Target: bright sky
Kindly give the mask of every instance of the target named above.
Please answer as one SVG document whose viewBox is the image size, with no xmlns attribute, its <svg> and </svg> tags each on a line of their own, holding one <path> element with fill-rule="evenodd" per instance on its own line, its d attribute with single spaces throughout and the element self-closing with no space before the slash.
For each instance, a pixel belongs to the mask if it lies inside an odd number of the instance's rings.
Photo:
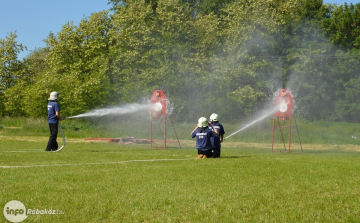
<svg viewBox="0 0 360 223">
<path fill-rule="evenodd" d="M 344 4 L 345 2 L 349 4 L 351 3 L 353 4 L 360 3 L 360 0 L 323 0 L 324 5 L 325 3 L 336 4 Z"/>
<path fill-rule="evenodd" d="M 108 0 L 61 0 L 57 1 L 45 0 L 0 0 L 0 19 L 1 23 L 0 28 L 0 39 L 5 39 L 11 31 L 13 33 L 16 31 L 17 36 L 16 41 L 22 44 L 28 48 L 27 52 L 22 52 L 18 55 L 18 59 L 21 59 L 29 54 L 31 50 L 40 47 L 45 47 L 46 43 L 42 40 L 46 39 L 50 32 L 53 32 L 55 35 L 62 30 L 62 26 L 66 24 L 69 21 L 73 21 L 74 25 L 78 25 L 83 18 L 89 16 L 94 12 L 110 9 L 111 5 L 108 5 Z"/>
<path fill-rule="evenodd" d="M 33 50 L 38 47 L 45 47 L 46 45 L 44 41 L 51 31 L 56 35 L 68 21 L 73 21 L 76 26 L 82 19 L 91 15 L 91 13 L 109 9 L 111 6 L 107 4 L 109 0 L 62 0 L 58 1 L 44 0 L 0 0 L 0 19 L 1 23 L 0 30 L 0 39 L 5 39 L 11 31 L 13 33 L 16 31 L 17 36 L 16 41 L 22 44 L 28 48 L 28 51 L 21 52 L 18 56 L 20 60 L 29 54 Z M 351 3 L 355 4 L 360 2 L 360 0 L 323 0 L 324 3 L 337 4 Z"/>
</svg>

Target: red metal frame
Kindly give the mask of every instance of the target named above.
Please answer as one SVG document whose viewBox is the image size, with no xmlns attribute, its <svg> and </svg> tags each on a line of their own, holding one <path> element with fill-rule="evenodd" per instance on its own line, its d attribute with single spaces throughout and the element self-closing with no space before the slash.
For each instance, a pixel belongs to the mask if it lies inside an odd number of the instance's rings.
<svg viewBox="0 0 360 223">
<path fill-rule="evenodd" d="M 157 148 L 166 148 L 166 134 L 167 130 L 166 129 L 167 123 L 167 118 L 166 97 L 163 91 L 161 90 L 155 90 L 152 95 L 150 101 L 150 103 L 155 107 L 156 103 L 160 103 L 162 107 L 159 111 L 154 108 L 151 109 L 150 126 L 150 147 L 153 148 L 153 136 L 152 132 L 153 128 L 153 118 L 154 118 L 160 121 L 163 120 L 164 124 L 164 132 L 163 136 L 164 140 L 164 147 L 154 147 Z M 160 130 L 161 132 L 161 128 L 160 126 Z"/>
<path fill-rule="evenodd" d="M 279 110 L 274 113 L 273 120 L 272 144 L 272 152 L 274 152 L 274 137 L 276 122 L 275 124 L 275 119 L 277 119 L 279 128 L 284 146 L 285 152 L 287 149 L 287 152 L 290 153 L 291 142 L 291 138 L 293 109 L 293 99 L 291 93 L 288 89 L 280 89 L 274 99 L 274 104 L 275 106 L 279 106 Z M 282 130 L 282 127 L 288 127 L 289 129 L 289 138 L 288 151 L 285 144 L 285 143 Z M 301 144 L 300 137 L 296 121 L 294 118 L 295 122 L 295 126 L 298 134 L 300 145 L 302 151 L 302 146 Z M 279 120 L 283 120 L 284 122 L 288 120 L 288 126 L 282 126 Z"/>
</svg>

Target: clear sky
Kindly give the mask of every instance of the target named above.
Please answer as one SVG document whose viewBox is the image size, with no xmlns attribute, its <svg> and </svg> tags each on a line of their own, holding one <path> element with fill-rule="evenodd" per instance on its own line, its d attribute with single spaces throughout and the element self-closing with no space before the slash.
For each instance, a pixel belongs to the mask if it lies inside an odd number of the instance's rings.
<svg viewBox="0 0 360 223">
<path fill-rule="evenodd" d="M 360 0 L 323 0 L 323 3 L 338 4 L 344 4 L 345 2 L 349 4 L 351 3 L 353 4 L 360 3 Z"/>
<path fill-rule="evenodd" d="M 111 5 L 108 5 L 108 0 L 62 0 L 58 1 L 44 0 L 0 0 L 0 19 L 1 23 L 0 28 L 0 39 L 5 39 L 10 32 L 16 32 L 17 36 L 16 41 L 22 44 L 28 48 L 28 51 L 21 52 L 18 56 L 20 60 L 29 54 L 31 50 L 33 50 L 38 47 L 45 47 L 46 45 L 44 41 L 51 31 L 56 35 L 68 21 L 73 21 L 76 26 L 82 19 L 91 15 L 91 13 L 100 11 L 110 9 Z M 324 3 L 338 4 L 351 3 L 355 4 L 360 2 L 360 0 L 323 0 Z"/>
<path fill-rule="evenodd" d="M 1 23 L 0 28 L 0 39 L 5 39 L 11 31 L 13 33 L 16 31 L 17 36 L 16 41 L 22 44 L 28 48 L 28 52 L 22 52 L 18 55 L 18 59 L 21 59 L 29 54 L 31 49 L 33 50 L 38 47 L 45 47 L 46 43 L 42 40 L 46 39 L 50 32 L 53 32 L 55 35 L 62 30 L 62 26 L 66 24 L 69 21 L 73 21 L 74 25 L 78 25 L 83 18 L 89 16 L 94 12 L 110 9 L 111 5 L 108 5 L 108 0 L 60 0 L 56 1 L 48 0 L 0 0 L 0 19 Z"/>
</svg>

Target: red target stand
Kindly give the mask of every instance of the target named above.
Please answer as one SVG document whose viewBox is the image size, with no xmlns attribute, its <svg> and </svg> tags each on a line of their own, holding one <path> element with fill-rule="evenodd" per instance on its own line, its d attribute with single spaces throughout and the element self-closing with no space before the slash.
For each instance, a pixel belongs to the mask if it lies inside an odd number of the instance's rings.
<svg viewBox="0 0 360 223">
<path fill-rule="evenodd" d="M 276 125 L 279 127 L 280 132 L 284 147 L 284 150 L 290 153 L 291 141 L 291 136 L 292 128 L 295 127 L 297 132 L 298 137 L 301 149 L 301 151 L 303 151 L 301 143 L 300 136 L 295 116 L 293 114 L 293 99 L 291 95 L 291 92 L 287 89 L 280 89 L 275 97 L 274 101 L 274 105 L 279 109 L 274 113 L 273 120 L 272 145 L 272 152 L 274 152 L 274 136 Z M 286 148 L 283 131 L 283 128 L 289 128 L 289 140 L 288 149 Z M 292 121 L 294 118 L 294 122 L 295 126 L 292 126 Z M 280 122 L 280 120 L 283 121 L 283 126 Z M 277 125 L 276 123 L 277 120 Z"/>
<path fill-rule="evenodd" d="M 152 95 L 150 101 L 151 106 L 150 117 L 150 144 L 151 148 L 170 148 L 167 146 L 167 142 L 175 142 L 167 140 L 167 118 L 168 120 L 167 111 L 167 100 L 165 95 L 163 91 L 161 90 L 155 90 Z M 153 139 L 153 128 L 154 124 L 157 124 L 162 139 Z M 181 148 L 180 142 L 177 135 L 172 119 L 169 117 L 170 120 L 173 127 L 179 148 Z M 156 142 L 163 142 L 163 146 L 158 146 L 153 144 Z"/>
</svg>

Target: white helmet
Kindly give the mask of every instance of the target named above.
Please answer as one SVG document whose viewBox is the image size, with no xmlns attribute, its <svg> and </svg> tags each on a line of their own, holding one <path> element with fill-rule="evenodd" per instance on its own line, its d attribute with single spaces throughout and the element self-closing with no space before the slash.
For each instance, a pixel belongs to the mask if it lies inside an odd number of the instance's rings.
<svg viewBox="0 0 360 223">
<path fill-rule="evenodd" d="M 206 118 L 205 117 L 201 117 L 198 121 L 198 127 L 207 127 L 208 126 L 208 122 Z"/>
<path fill-rule="evenodd" d="M 217 114 L 215 113 L 213 113 L 210 117 L 210 121 L 213 121 L 211 122 L 215 121 L 219 121 L 219 118 Z"/>
<path fill-rule="evenodd" d="M 56 91 L 50 93 L 50 98 L 49 96 L 48 100 L 54 100 L 58 99 L 59 94 L 57 93 L 59 92 L 54 92 Z"/>
</svg>

